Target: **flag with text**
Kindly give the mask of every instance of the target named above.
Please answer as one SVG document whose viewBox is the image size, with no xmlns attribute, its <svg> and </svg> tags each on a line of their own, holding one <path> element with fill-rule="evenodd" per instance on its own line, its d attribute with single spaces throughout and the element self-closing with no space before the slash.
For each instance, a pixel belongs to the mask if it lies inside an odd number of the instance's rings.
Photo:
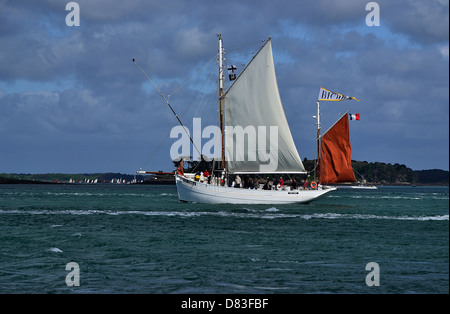
<svg viewBox="0 0 450 314">
<path fill-rule="evenodd" d="M 328 90 L 322 87 L 320 89 L 318 100 L 321 101 L 336 101 L 351 100 L 353 99 L 359 101 L 359 100 L 354 97 L 350 96 L 348 96 L 338 93 Z"/>
</svg>

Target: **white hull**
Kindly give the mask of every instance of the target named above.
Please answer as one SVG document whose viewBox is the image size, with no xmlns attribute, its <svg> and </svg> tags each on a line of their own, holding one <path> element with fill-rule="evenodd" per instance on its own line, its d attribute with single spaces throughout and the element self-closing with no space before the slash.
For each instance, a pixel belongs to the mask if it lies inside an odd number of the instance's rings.
<svg viewBox="0 0 450 314">
<path fill-rule="evenodd" d="M 178 194 L 180 201 L 191 202 L 215 204 L 278 204 L 301 203 L 308 203 L 332 191 L 337 189 L 333 187 L 322 188 L 315 190 L 272 190 L 250 189 L 227 187 L 199 182 L 185 177 L 177 175 L 175 176 Z"/>
</svg>

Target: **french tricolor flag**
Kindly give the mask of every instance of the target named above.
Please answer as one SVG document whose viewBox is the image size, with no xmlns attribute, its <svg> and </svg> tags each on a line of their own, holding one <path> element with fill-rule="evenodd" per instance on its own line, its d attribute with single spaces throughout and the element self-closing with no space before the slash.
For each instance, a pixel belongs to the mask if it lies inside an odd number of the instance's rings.
<svg viewBox="0 0 450 314">
<path fill-rule="evenodd" d="M 360 120 L 360 114 L 358 113 L 354 113 L 356 114 L 349 114 L 350 118 L 350 120 Z"/>
</svg>

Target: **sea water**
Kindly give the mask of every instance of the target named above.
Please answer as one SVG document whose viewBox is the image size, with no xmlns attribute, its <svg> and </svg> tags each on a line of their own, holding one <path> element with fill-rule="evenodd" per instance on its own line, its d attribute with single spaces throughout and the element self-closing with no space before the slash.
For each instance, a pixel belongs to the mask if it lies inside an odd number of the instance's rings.
<svg viewBox="0 0 450 314">
<path fill-rule="evenodd" d="M 377 190 L 338 190 L 310 204 L 268 205 L 213 205 L 178 202 L 176 186 L 115 185 L 109 184 L 81 185 L 0 185 L 0 293 L 28 293 L 213 294 L 391 293 L 449 293 L 449 187 L 381 187 Z"/>
</svg>

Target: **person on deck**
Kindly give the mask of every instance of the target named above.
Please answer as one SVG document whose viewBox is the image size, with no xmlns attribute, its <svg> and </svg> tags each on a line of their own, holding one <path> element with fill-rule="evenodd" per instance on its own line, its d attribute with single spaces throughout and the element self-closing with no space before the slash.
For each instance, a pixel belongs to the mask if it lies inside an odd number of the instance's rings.
<svg viewBox="0 0 450 314">
<path fill-rule="evenodd" d="M 235 186 L 236 188 L 240 188 L 241 186 L 241 179 L 239 175 L 236 175 L 235 182 Z"/>
<path fill-rule="evenodd" d="M 279 179 L 277 178 L 275 178 L 273 182 L 273 189 L 277 189 L 277 188 L 279 184 Z"/>
<path fill-rule="evenodd" d="M 269 189 L 269 184 L 268 184 L 269 182 L 268 178 L 264 184 L 263 189 L 264 190 L 269 190 L 270 188 Z"/>
<path fill-rule="evenodd" d="M 211 176 L 209 172 L 207 169 L 204 173 L 205 178 L 208 184 L 212 183 L 211 182 L 211 180 L 212 174 Z"/>
<path fill-rule="evenodd" d="M 252 178 L 250 177 L 248 180 L 248 188 L 253 189 L 254 187 L 254 183 Z"/>
<path fill-rule="evenodd" d="M 278 188 L 281 189 L 284 184 L 284 182 L 281 176 L 279 180 L 279 184 Z"/>
<path fill-rule="evenodd" d="M 293 190 L 297 189 L 297 183 L 295 179 L 292 179 L 291 182 L 290 186 L 291 184 L 291 190 Z"/>
</svg>

